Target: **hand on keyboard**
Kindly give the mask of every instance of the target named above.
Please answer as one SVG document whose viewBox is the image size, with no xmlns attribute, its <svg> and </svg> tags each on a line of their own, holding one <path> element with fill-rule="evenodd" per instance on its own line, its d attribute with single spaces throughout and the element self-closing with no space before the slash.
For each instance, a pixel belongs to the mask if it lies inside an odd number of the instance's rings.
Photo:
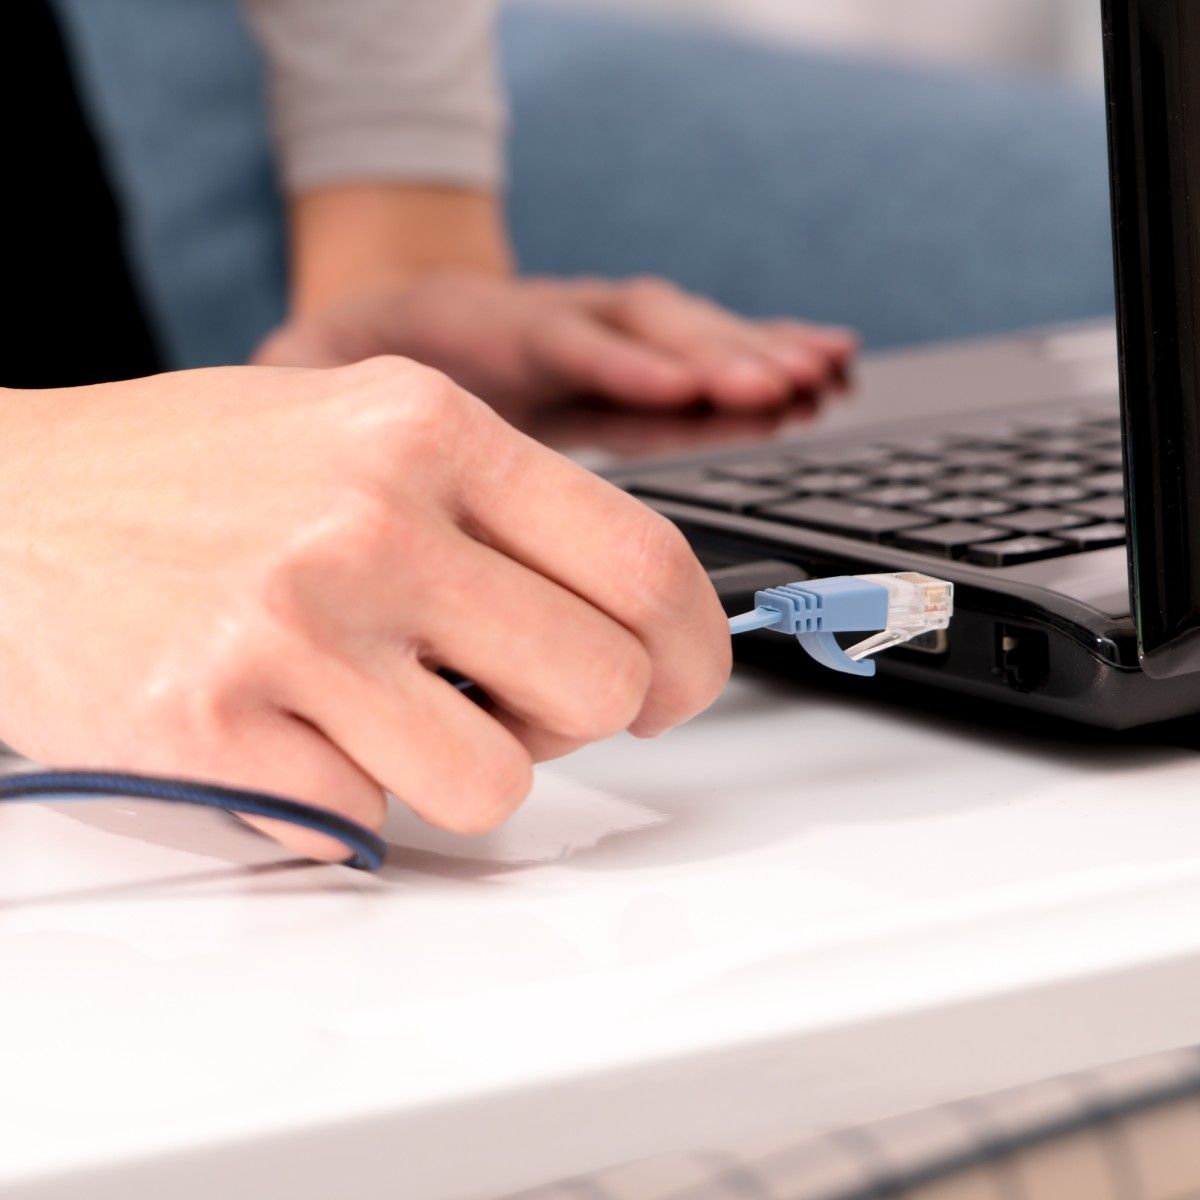
<svg viewBox="0 0 1200 1200">
<path fill-rule="evenodd" d="M 640 409 L 674 409 L 706 399 L 722 410 L 751 411 L 778 409 L 798 394 L 820 395 L 845 372 L 856 350 L 856 339 L 849 331 L 792 320 L 750 321 L 662 280 L 517 279 L 459 271 L 438 273 L 412 283 L 356 293 L 287 323 L 259 350 L 258 361 L 273 365 L 329 366 L 354 361 L 368 354 L 399 353 L 441 369 L 476 394 L 496 405 L 553 400 L 586 393 Z"/>
</svg>

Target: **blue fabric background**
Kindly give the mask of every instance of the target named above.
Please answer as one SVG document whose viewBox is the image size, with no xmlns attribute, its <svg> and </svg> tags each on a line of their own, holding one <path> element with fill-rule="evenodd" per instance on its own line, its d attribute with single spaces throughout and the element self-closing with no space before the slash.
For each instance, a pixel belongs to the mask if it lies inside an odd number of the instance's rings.
<svg viewBox="0 0 1200 1200">
<path fill-rule="evenodd" d="M 1112 305 L 1103 108 L 1100 97 L 1028 80 L 909 68 L 801 51 L 639 20 L 520 6 L 504 13 L 503 53 L 514 113 L 510 206 L 518 252 L 525 269 L 538 272 L 661 273 L 749 314 L 798 313 L 857 326 L 874 347 L 1105 313 Z M 129 219 L 128 231 L 139 280 L 174 365 L 240 361 L 283 312 L 284 257 L 279 198 L 274 187 L 259 59 L 231 0 L 57 0 Z"/>
</svg>

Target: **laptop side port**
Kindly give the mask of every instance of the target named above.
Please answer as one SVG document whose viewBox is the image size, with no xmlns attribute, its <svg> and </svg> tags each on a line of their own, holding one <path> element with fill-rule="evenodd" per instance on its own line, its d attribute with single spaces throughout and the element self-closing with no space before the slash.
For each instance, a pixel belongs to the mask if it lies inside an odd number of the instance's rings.
<svg viewBox="0 0 1200 1200">
<path fill-rule="evenodd" d="M 895 648 L 897 653 L 911 652 L 919 655 L 934 656 L 944 656 L 949 652 L 950 644 L 949 630 L 944 629 L 937 629 L 919 635 Z"/>
<path fill-rule="evenodd" d="M 995 664 L 992 671 L 1009 687 L 1020 692 L 1033 692 L 1045 683 L 1050 673 L 1048 636 L 1043 632 L 1019 626 L 999 624 L 995 628 Z"/>
</svg>

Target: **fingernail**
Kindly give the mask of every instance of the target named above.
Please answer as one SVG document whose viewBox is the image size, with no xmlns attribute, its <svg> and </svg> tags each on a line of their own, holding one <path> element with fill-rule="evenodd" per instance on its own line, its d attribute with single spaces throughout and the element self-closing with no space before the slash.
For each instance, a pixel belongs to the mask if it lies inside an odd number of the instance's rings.
<svg viewBox="0 0 1200 1200">
<path fill-rule="evenodd" d="M 791 375 L 810 382 L 824 378 L 828 373 L 828 366 L 823 357 L 802 347 L 786 345 L 772 347 L 772 356 L 777 363 Z"/>
<path fill-rule="evenodd" d="M 657 738 L 670 731 L 675 726 L 671 724 L 646 724 L 636 723 L 628 729 L 631 735 L 642 740 L 651 740 Z"/>
<path fill-rule="evenodd" d="M 761 392 L 777 393 L 786 390 L 787 382 L 778 372 L 765 362 L 748 356 L 742 356 L 729 359 L 722 365 L 721 372 L 727 382 L 736 386 Z"/>
</svg>

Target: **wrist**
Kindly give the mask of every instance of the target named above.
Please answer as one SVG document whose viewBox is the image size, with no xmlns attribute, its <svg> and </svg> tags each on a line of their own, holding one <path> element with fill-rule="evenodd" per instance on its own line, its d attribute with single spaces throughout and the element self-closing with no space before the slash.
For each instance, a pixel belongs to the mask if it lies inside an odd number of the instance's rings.
<svg viewBox="0 0 1200 1200">
<path fill-rule="evenodd" d="M 364 292 L 403 286 L 441 270 L 464 270 L 495 276 L 511 275 L 513 266 L 498 198 L 491 193 L 454 188 L 381 183 L 345 184 L 319 187 L 295 196 L 291 210 L 291 312 L 300 317 Z"/>
</svg>

